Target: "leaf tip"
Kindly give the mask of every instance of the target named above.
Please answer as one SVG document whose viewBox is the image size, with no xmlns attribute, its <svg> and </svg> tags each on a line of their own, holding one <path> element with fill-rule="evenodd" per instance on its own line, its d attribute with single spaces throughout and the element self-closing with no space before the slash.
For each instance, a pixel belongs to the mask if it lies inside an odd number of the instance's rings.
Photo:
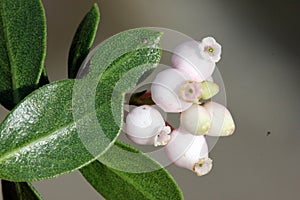
<svg viewBox="0 0 300 200">
<path fill-rule="evenodd" d="M 98 18 L 99 21 L 100 17 L 100 12 L 99 7 L 97 3 L 94 3 L 91 9 L 91 11 L 95 13 L 95 14 Z"/>
</svg>

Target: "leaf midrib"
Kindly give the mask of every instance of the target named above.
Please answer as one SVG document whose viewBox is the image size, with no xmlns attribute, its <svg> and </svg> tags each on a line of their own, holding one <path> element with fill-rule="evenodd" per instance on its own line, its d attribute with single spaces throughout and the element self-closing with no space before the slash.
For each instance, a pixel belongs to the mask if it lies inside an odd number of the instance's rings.
<svg viewBox="0 0 300 200">
<path fill-rule="evenodd" d="M 44 134 L 44 136 L 36 138 L 35 138 L 31 141 L 11 151 L 5 153 L 1 156 L 0 157 L 0 162 L 2 162 L 12 157 L 17 154 L 20 150 L 25 149 L 29 146 L 33 146 L 37 143 L 43 141 L 48 138 L 49 138 L 54 135 L 56 134 L 54 133 L 60 132 L 65 129 L 71 127 L 71 126 L 76 124 L 75 120 L 74 122 L 73 120 L 72 122 L 65 125 L 61 127 L 53 132 L 51 132 Z M 124 56 L 126 57 L 120 60 L 122 60 L 132 56 L 135 52 L 134 51 L 129 53 L 127 53 L 129 54 Z M 78 122 L 84 118 L 94 113 L 87 113 L 87 114 L 83 116 L 78 120 L 77 120 Z M 113 66 L 109 66 L 105 71 L 109 70 L 113 68 Z M 102 78 L 104 78 L 106 76 L 104 72 L 103 71 L 101 79 Z M 120 61 L 116 62 L 118 63 L 114 63 L 114 66 L 118 66 Z M 101 108 L 96 108 L 96 112 L 99 109 Z M 115 137 L 115 138 L 112 142 L 116 140 L 117 137 Z M 117 135 L 121 132 L 119 131 Z M 122 95 L 124 95 L 123 93 Z"/>
<path fill-rule="evenodd" d="M 0 162 L 2 162 L 12 157 L 17 154 L 20 150 L 25 149 L 29 146 L 33 146 L 37 143 L 43 141 L 48 138 L 49 138 L 59 132 L 68 128 L 73 128 L 75 127 L 71 127 L 75 125 L 76 128 L 76 123 L 79 122 L 90 115 L 93 115 L 93 111 L 86 113 L 86 115 L 81 116 L 81 118 L 76 121 L 73 121 L 64 125 L 65 126 L 58 127 L 60 128 L 52 132 L 49 132 L 45 134 L 41 137 L 34 138 L 34 139 L 11 151 L 5 153 L 1 156 L 0 157 Z M 99 108 L 96 108 L 96 112 L 101 109 L 101 107 L 97 107 Z M 117 139 L 117 136 L 116 136 L 112 143 Z M 119 130 L 117 135 L 119 135 L 120 131 L 121 130 Z M 111 146 L 109 144 L 107 148 Z M 124 96 L 124 92 L 122 95 Z M 69 132 L 68 134 L 70 134 Z"/>
<path fill-rule="evenodd" d="M 138 186 L 138 184 L 135 184 L 134 181 L 130 181 L 130 177 L 129 179 L 126 175 L 123 175 L 117 171 L 114 170 L 108 167 L 107 167 L 111 172 L 122 178 L 128 183 L 138 190 L 139 192 L 150 200 L 151 199 L 155 200 L 155 197 L 149 193 L 144 190 L 143 189 L 143 188 Z"/>
<path fill-rule="evenodd" d="M 10 46 L 9 41 L 7 35 L 7 29 L 6 27 L 7 23 L 5 23 L 5 20 L 3 16 L 4 10 L 3 6 L 3 2 L 0 2 L 0 13 L 2 21 L 2 25 L 5 42 L 6 48 L 7 57 L 9 62 L 8 63 L 12 77 L 11 75 L 11 82 L 12 90 L 15 91 L 17 88 L 17 80 L 15 79 L 16 75 L 16 73 L 14 69 L 11 64 L 13 61 L 12 57 L 12 53 L 10 49 Z M 17 92 L 14 92 L 13 93 L 13 102 L 18 102 L 21 100 Z"/>
<path fill-rule="evenodd" d="M 66 125 L 61 127 L 53 132 L 50 132 L 46 134 L 42 137 L 38 138 L 35 140 L 33 140 L 15 149 L 4 154 L 0 157 L 0 162 L 2 162 L 12 157 L 22 150 L 25 149 L 30 146 L 33 146 L 38 143 L 42 141 L 45 141 L 45 139 L 49 138 L 66 129 L 69 128 L 75 128 L 73 127 L 76 123 L 77 122 L 73 121 L 70 123 L 66 124 Z M 68 132 L 69 135 L 72 132 Z M 57 135 L 61 135 L 59 134 L 57 134 Z"/>
</svg>

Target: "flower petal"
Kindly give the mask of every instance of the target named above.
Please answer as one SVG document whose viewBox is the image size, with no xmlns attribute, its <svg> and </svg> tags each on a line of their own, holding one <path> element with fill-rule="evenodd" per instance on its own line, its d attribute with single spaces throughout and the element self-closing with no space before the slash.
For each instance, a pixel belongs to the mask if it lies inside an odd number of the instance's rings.
<svg viewBox="0 0 300 200">
<path fill-rule="evenodd" d="M 190 80 L 201 82 L 205 80 L 212 75 L 213 72 L 215 68 L 215 63 L 203 58 L 201 55 L 201 50 L 200 45 L 198 41 L 190 41 L 183 43 L 174 49 L 174 53 L 172 57 L 172 66 L 177 69 L 188 75 L 190 78 Z"/>
</svg>

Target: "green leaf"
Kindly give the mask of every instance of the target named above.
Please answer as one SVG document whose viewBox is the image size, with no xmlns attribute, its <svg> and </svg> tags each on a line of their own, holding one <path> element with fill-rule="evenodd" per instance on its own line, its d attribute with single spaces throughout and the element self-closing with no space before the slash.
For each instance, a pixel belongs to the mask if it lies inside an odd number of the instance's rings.
<svg viewBox="0 0 300 200">
<path fill-rule="evenodd" d="M 81 65 L 88 54 L 93 43 L 96 33 L 97 30 L 100 17 L 99 9 L 97 5 L 98 4 L 94 4 L 92 8 L 85 16 L 77 29 L 72 42 L 69 53 L 68 62 L 68 74 L 69 78 L 75 78 L 78 71 Z"/>
<path fill-rule="evenodd" d="M 126 200 L 145 199 L 154 200 L 163 199 L 167 200 L 172 199 L 172 200 L 183 199 L 182 194 L 176 183 L 169 173 L 161 166 L 144 154 L 130 146 L 117 142 L 117 143 L 98 159 L 102 162 L 97 160 L 81 169 L 80 170 L 82 174 L 99 193 L 108 200 L 112 200 L 116 199 L 121 200 Z M 142 173 L 132 173 L 133 168 L 137 172 L 140 170 L 147 171 Z"/>
<path fill-rule="evenodd" d="M 44 64 L 46 49 L 46 27 L 45 16 L 43 6 L 40 0 L 1 0 L 0 3 L 0 103 L 10 110 L 21 100 L 35 89 L 37 88 L 39 80 Z"/>
<path fill-rule="evenodd" d="M 116 139 L 122 126 L 123 116 L 123 105 L 124 93 L 134 86 L 138 80 L 140 75 L 156 66 L 160 59 L 161 49 L 151 48 L 154 44 L 158 45 L 161 33 L 142 29 L 138 29 L 121 33 L 108 40 L 95 51 L 90 63 L 90 73 L 85 78 L 77 80 L 67 80 L 51 83 L 35 91 L 26 97 L 7 117 L 0 126 L 0 178 L 13 181 L 35 181 L 50 178 L 76 170 L 93 161 L 110 147 Z M 141 38 L 149 39 L 149 44 L 142 44 Z M 111 54 L 111 49 L 119 49 L 114 51 L 121 54 Z M 107 59 L 102 60 L 103 56 Z"/>
<path fill-rule="evenodd" d="M 38 193 L 30 183 L 22 182 L 11 182 L 3 180 L 2 181 L 2 187 L 3 199 L 6 200 L 42 200 L 41 196 Z"/>
<path fill-rule="evenodd" d="M 23 102 L 17 106 L 7 117 L 2 123 L 0 129 L 0 141 L 1 145 L 0 154 L 0 178 L 13 181 L 33 181 L 51 177 L 63 173 L 79 166 L 87 162 L 93 158 L 85 149 L 81 144 L 80 140 L 77 136 L 75 123 L 72 119 L 72 88 L 75 81 L 69 80 L 65 80 L 47 85 L 35 91 L 25 98 Z"/>
</svg>

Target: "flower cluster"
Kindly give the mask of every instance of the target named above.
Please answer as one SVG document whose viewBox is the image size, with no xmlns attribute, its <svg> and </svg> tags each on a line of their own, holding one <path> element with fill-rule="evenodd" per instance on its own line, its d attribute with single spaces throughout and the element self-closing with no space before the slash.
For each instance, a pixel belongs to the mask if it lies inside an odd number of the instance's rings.
<svg viewBox="0 0 300 200">
<path fill-rule="evenodd" d="M 199 176 L 207 174 L 212 168 L 212 161 L 208 155 L 208 146 L 206 140 L 206 136 L 227 136 L 234 133 L 235 125 L 231 115 L 227 108 L 220 104 L 209 100 L 220 91 L 217 84 L 213 82 L 211 77 L 216 65 L 221 57 L 221 47 L 213 37 L 206 37 L 201 42 L 195 41 L 189 41 L 180 45 L 176 48 L 172 57 L 172 67 L 158 73 L 151 86 L 151 97 L 154 103 L 165 112 L 170 113 L 180 113 L 180 125 L 178 129 L 172 130 L 166 123 L 158 110 L 149 105 L 143 105 L 135 108 L 126 116 L 125 130 L 129 139 L 138 144 L 145 145 L 152 145 L 156 146 L 165 145 L 165 152 L 169 159 L 176 165 L 193 171 Z"/>
</svg>

